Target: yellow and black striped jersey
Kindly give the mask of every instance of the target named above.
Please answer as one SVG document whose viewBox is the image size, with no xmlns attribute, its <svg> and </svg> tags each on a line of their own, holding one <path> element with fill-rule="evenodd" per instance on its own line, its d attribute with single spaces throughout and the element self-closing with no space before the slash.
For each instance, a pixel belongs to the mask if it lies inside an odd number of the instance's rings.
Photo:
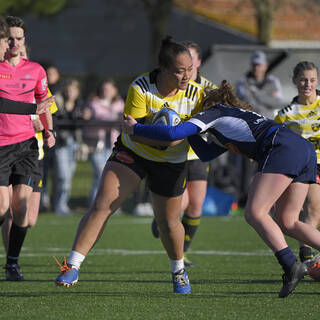
<svg viewBox="0 0 320 320">
<path fill-rule="evenodd" d="M 217 86 L 211 82 L 211 81 L 206 78 L 202 76 L 198 75 L 197 79 L 195 80 L 203 89 L 206 88 L 213 88 L 213 89 L 217 88 Z"/>
<path fill-rule="evenodd" d="M 44 144 L 43 134 L 42 131 L 39 131 L 35 133 L 36 140 L 37 138 L 39 153 L 38 160 L 42 160 L 44 156 L 43 144 Z M 58 110 L 58 108 L 55 101 L 49 104 L 49 109 L 52 115 L 53 114 Z M 39 116 L 37 115 L 31 115 L 31 119 L 34 120 L 39 118 Z M 47 99 L 48 98 L 52 96 L 52 95 L 48 87 Z"/>
<path fill-rule="evenodd" d="M 202 76 L 198 75 L 196 80 L 194 81 L 196 82 L 204 89 L 206 88 L 210 88 L 214 89 L 219 88 L 211 82 L 211 81 L 206 78 Z M 187 160 L 197 160 L 198 158 L 193 149 L 190 147 L 188 154 Z"/>
<path fill-rule="evenodd" d="M 317 163 L 320 164 L 320 95 L 318 95 L 315 102 L 311 104 L 307 105 L 302 105 L 297 102 L 297 98 L 294 98 L 290 105 L 280 110 L 275 118 L 276 122 L 285 124 L 293 131 L 311 142 L 313 145 L 317 154 Z"/>
<path fill-rule="evenodd" d="M 203 90 L 200 85 L 195 82 L 190 81 L 186 90 L 179 90 L 174 96 L 164 97 L 158 92 L 155 81 L 158 70 L 154 70 L 153 72 L 144 74 L 135 79 L 131 84 L 129 88 L 124 111 L 125 116 L 131 115 L 134 118 L 145 118 L 145 123 L 151 123 L 154 116 L 162 107 L 168 107 L 176 111 L 179 115 L 182 121 L 188 120 L 192 115 L 201 111 L 203 99 Z M 140 156 L 146 159 L 158 162 L 180 163 L 186 161 L 189 148 L 187 140 L 175 146 L 169 147 L 165 150 L 159 150 L 150 146 L 138 143 L 133 141 L 128 134 L 122 133 L 121 138 L 124 145 Z"/>
</svg>

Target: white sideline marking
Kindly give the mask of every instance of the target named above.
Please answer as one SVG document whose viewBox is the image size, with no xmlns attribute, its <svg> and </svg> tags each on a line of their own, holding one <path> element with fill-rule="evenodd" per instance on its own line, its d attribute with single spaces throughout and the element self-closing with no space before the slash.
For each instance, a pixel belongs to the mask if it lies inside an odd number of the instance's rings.
<svg viewBox="0 0 320 320">
<path fill-rule="evenodd" d="M 136 250 L 114 249 L 93 249 L 90 253 L 90 255 L 99 255 L 97 256 L 106 255 L 155 255 L 166 254 L 164 250 Z M 274 254 L 269 250 L 260 250 L 248 252 L 222 251 L 213 250 L 203 251 L 190 251 L 191 254 L 200 255 L 224 255 L 239 256 L 270 256 Z M 33 251 L 33 248 L 23 248 L 20 257 L 42 257 L 55 255 L 64 256 L 68 256 L 70 251 L 69 249 L 63 248 L 41 248 L 38 253 L 30 252 L 29 254 L 28 251 Z M 1 259 L 5 257 L 4 254 L 0 254 Z"/>
</svg>

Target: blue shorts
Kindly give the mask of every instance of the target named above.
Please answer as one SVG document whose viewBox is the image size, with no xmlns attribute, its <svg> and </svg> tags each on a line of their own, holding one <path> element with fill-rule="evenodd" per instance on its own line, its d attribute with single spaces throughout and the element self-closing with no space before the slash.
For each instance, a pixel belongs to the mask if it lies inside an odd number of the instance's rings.
<svg viewBox="0 0 320 320">
<path fill-rule="evenodd" d="M 293 182 L 316 183 L 317 165 L 317 157 L 313 145 L 308 141 L 292 131 L 285 126 L 281 126 L 264 140 L 261 147 L 261 152 L 258 161 L 258 171 L 265 173 L 277 173 L 284 174 L 293 178 Z"/>
</svg>

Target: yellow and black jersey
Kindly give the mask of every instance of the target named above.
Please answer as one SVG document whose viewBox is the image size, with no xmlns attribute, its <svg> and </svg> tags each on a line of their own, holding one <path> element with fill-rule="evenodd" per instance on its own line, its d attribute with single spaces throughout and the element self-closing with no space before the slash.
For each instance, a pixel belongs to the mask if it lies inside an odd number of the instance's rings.
<svg viewBox="0 0 320 320">
<path fill-rule="evenodd" d="M 190 81 L 186 90 L 179 90 L 174 96 L 164 97 L 158 92 L 155 82 L 158 70 L 154 70 L 153 72 L 144 74 L 135 79 L 131 84 L 129 88 L 124 111 L 125 116 L 131 115 L 134 118 L 145 118 L 144 123 L 151 123 L 154 116 L 162 107 L 168 107 L 176 111 L 179 115 L 183 122 L 188 120 L 192 115 L 201 111 L 203 99 L 203 90 L 200 85 L 195 82 Z M 146 159 L 158 162 L 163 162 L 178 163 L 186 161 L 189 148 L 187 140 L 173 147 L 169 147 L 165 150 L 161 150 L 142 144 L 132 141 L 128 134 L 122 133 L 121 138 L 124 145 L 140 156 Z"/>
<path fill-rule="evenodd" d="M 279 111 L 275 119 L 276 122 L 285 124 L 293 131 L 311 142 L 313 145 L 317 154 L 317 163 L 320 164 L 320 95 L 318 95 L 316 101 L 309 105 L 302 105 L 297 102 L 297 97 L 293 99 L 290 105 L 286 107 Z"/>
<path fill-rule="evenodd" d="M 195 81 L 197 83 L 204 89 L 206 88 L 210 88 L 214 89 L 219 88 L 215 85 L 209 80 L 202 76 L 198 75 Z M 190 147 L 188 154 L 187 160 L 197 160 L 198 158 L 193 149 Z"/>
<path fill-rule="evenodd" d="M 38 160 L 42 160 L 44 156 L 43 144 L 44 144 L 43 134 L 42 131 L 39 131 L 35 133 L 35 136 L 38 142 L 39 155 Z M 52 115 L 53 114 L 58 110 L 58 108 L 55 101 L 49 104 L 49 109 Z M 31 115 L 31 119 L 34 120 L 39 118 L 39 116 L 37 115 Z M 52 95 L 49 89 L 48 88 L 47 98 L 51 97 Z"/>
<path fill-rule="evenodd" d="M 217 88 L 217 86 L 211 82 L 211 81 L 206 78 L 202 76 L 198 75 L 197 79 L 194 81 L 197 82 L 203 89 L 208 88 L 213 88 L 213 89 Z"/>
</svg>

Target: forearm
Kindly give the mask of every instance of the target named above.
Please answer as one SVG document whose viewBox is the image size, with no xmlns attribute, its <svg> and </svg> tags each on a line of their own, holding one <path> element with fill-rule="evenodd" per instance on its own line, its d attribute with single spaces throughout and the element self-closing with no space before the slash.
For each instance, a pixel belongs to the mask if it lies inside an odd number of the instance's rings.
<svg viewBox="0 0 320 320">
<path fill-rule="evenodd" d="M 47 130 L 52 130 L 53 128 L 53 121 L 51 112 L 47 109 L 46 112 L 40 115 L 40 119 L 46 131 Z"/>
<path fill-rule="evenodd" d="M 167 141 L 171 141 L 180 140 L 195 134 L 201 130 L 197 126 L 189 122 L 185 122 L 180 124 L 176 126 L 154 125 L 142 125 L 138 123 L 134 126 L 134 135 L 141 136 L 156 140 Z"/>
<path fill-rule="evenodd" d="M 187 138 L 192 148 L 195 152 L 201 161 L 206 162 L 211 160 L 219 156 L 225 152 L 227 151 L 227 149 L 219 146 L 217 144 L 213 143 L 209 143 L 203 139 L 200 135 L 194 135 Z"/>
<path fill-rule="evenodd" d="M 134 136 L 130 135 L 131 139 L 136 142 L 151 146 L 174 146 L 182 142 L 184 140 L 168 141 L 162 141 L 145 137 L 139 136 Z"/>
</svg>

